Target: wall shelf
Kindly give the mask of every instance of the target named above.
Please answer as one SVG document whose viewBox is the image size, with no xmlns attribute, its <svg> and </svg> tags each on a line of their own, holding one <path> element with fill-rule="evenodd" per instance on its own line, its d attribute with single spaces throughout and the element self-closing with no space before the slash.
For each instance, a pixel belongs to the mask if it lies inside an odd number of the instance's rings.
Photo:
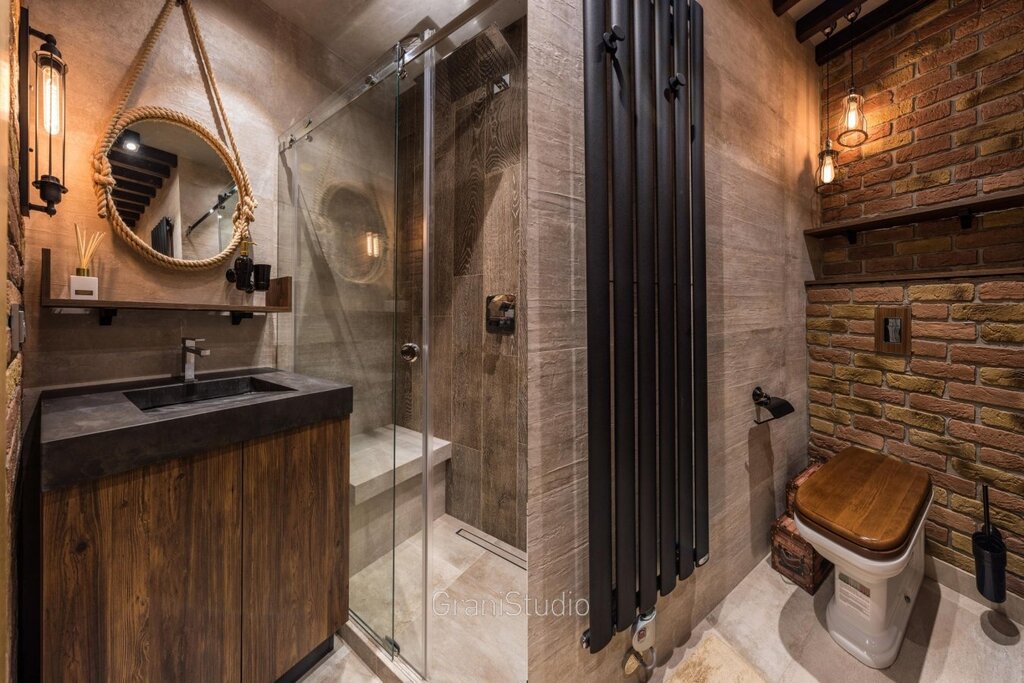
<svg viewBox="0 0 1024 683">
<path fill-rule="evenodd" d="M 244 318 L 251 318 L 256 313 L 292 312 L 292 280 L 290 276 L 271 279 L 269 289 L 266 293 L 266 305 L 248 305 L 225 303 L 206 304 L 202 303 L 168 302 L 154 302 L 119 300 L 88 300 L 53 298 L 51 286 L 51 254 L 49 249 L 42 249 L 40 282 L 40 306 L 45 309 L 95 309 L 99 311 L 100 325 L 109 325 L 119 309 L 139 310 L 201 311 L 230 313 L 232 325 L 238 325 Z"/>
<path fill-rule="evenodd" d="M 805 287 L 820 286 L 829 286 L 851 284 L 880 283 L 925 280 L 948 279 L 960 279 L 986 277 L 1024 276 L 1024 266 L 1003 268 L 965 269 L 936 271 L 916 271 L 900 273 L 892 273 L 868 275 L 857 275 L 830 277 L 805 281 Z"/>
<path fill-rule="evenodd" d="M 908 209 L 883 215 L 833 223 L 805 230 L 805 235 L 820 238 L 845 234 L 849 239 L 860 232 L 947 218 L 959 217 L 963 220 L 968 220 L 975 214 L 1024 206 L 1024 192 L 1011 191 L 970 198 L 933 207 Z M 969 223 L 964 227 L 970 227 Z"/>
</svg>

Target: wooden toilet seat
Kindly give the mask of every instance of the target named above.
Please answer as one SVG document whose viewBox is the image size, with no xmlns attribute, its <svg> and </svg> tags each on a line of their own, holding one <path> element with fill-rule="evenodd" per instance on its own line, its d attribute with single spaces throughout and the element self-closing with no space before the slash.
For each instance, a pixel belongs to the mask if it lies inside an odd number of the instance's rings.
<svg viewBox="0 0 1024 683">
<path fill-rule="evenodd" d="M 867 558 L 881 560 L 890 559 L 903 553 L 912 539 L 912 533 L 931 492 L 931 479 L 925 471 L 887 455 L 856 446 L 850 446 L 841 451 L 810 477 L 797 491 L 795 503 L 796 511 L 807 525 L 829 538 Z"/>
</svg>

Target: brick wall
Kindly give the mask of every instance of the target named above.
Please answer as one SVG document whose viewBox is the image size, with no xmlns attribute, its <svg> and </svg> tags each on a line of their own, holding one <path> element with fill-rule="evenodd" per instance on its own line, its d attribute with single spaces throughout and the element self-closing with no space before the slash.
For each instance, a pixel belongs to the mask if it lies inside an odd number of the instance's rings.
<svg viewBox="0 0 1024 683">
<path fill-rule="evenodd" d="M 1024 125 L 1024 4 L 1021 0 L 937 0 L 871 38 L 854 49 L 854 85 L 864 97 L 870 138 L 861 148 L 841 149 L 840 162 L 841 192 L 822 199 L 822 219 L 824 223 L 882 214 L 1024 187 L 1024 150 L 1021 136 Z M 842 115 L 842 100 L 850 84 L 849 51 L 831 62 L 831 100 L 828 109 L 833 141 Z M 822 101 L 825 97 L 825 66 L 821 66 Z"/>
<path fill-rule="evenodd" d="M 970 229 L 963 229 L 958 218 L 926 222 L 858 233 L 856 243 L 851 246 L 846 237 L 841 235 L 824 239 L 821 244 L 820 274 L 826 276 L 889 274 L 918 271 L 1024 266 L 1024 210 L 1020 208 L 978 215 Z"/>
<path fill-rule="evenodd" d="M 903 284 L 807 288 L 807 339 L 809 351 L 809 446 L 811 457 L 826 458 L 847 445 L 858 444 L 893 455 L 928 471 L 935 487 L 935 497 L 926 526 L 928 554 L 973 573 L 970 537 L 982 516 L 980 483 L 989 483 L 994 523 L 1002 530 L 1008 549 L 1008 590 L 1024 597 L 1024 280 L 965 280 L 938 284 Z M 873 353 L 875 307 L 902 304 L 911 306 L 912 354 L 907 357 Z"/>
</svg>

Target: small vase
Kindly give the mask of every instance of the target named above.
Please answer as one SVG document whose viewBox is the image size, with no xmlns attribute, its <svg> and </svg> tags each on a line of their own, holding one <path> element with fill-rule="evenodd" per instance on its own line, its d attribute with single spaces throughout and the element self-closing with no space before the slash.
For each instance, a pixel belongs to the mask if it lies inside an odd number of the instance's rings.
<svg viewBox="0 0 1024 683">
<path fill-rule="evenodd" d="M 89 269 L 85 268 L 76 268 L 76 274 L 70 277 L 70 298 L 77 300 L 98 300 L 98 278 L 89 275 Z"/>
</svg>

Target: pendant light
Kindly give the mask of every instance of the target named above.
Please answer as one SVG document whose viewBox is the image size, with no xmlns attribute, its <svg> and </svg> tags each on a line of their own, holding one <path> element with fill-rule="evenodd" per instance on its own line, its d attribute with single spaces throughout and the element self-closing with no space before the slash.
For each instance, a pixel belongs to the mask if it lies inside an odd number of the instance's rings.
<svg viewBox="0 0 1024 683">
<path fill-rule="evenodd" d="M 819 163 L 816 175 L 816 189 L 818 193 L 825 194 L 833 193 L 839 189 L 838 178 L 838 151 L 833 149 L 830 137 L 830 117 L 829 113 L 830 95 L 830 61 L 826 61 L 826 83 L 825 116 L 826 138 L 824 147 L 818 156 Z M 824 30 L 826 42 L 835 28 L 835 24 Z"/>
<path fill-rule="evenodd" d="M 846 147 L 856 147 L 865 143 L 868 139 L 866 118 L 864 112 L 864 98 L 856 92 L 854 85 L 854 55 L 853 46 L 851 46 L 850 57 L 850 89 L 844 101 L 844 107 L 841 130 L 837 137 L 838 142 Z M 846 16 L 847 21 L 851 24 L 858 18 L 861 9 L 859 5 Z"/>
</svg>

